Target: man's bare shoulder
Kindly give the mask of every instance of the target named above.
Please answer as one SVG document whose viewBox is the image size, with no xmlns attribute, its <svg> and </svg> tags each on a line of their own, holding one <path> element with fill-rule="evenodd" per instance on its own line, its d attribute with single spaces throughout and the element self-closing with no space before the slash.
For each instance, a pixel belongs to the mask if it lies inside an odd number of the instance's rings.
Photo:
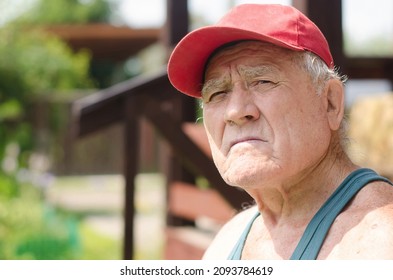
<svg viewBox="0 0 393 280">
<path fill-rule="evenodd" d="M 350 225 L 352 220 L 358 222 L 354 225 L 346 232 L 341 241 L 332 252 L 331 257 L 343 259 L 393 259 L 393 186 L 386 183 L 378 182 L 369 185 L 360 192 L 353 204 L 344 215 L 343 221 Z"/>
<path fill-rule="evenodd" d="M 335 259 L 393 259 L 393 205 L 384 207 L 384 209 L 376 209 L 369 213 L 354 227 L 347 232 L 346 233 L 339 244 L 335 247 L 329 257 Z"/>
<path fill-rule="evenodd" d="M 257 206 L 252 207 L 238 213 L 223 226 L 215 237 L 214 239 L 205 253 L 203 259 L 210 259 L 215 260 L 222 259 L 226 259 L 235 245 L 245 228 L 257 211 Z"/>
</svg>

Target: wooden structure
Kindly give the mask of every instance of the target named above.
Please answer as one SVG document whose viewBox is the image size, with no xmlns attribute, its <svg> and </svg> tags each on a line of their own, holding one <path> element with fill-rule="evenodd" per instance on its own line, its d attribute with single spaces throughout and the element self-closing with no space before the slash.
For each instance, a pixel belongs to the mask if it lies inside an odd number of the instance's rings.
<svg viewBox="0 0 393 280">
<path fill-rule="evenodd" d="M 203 210 L 205 215 L 211 215 L 208 208 L 209 202 L 204 201 L 211 198 L 213 203 L 220 204 L 221 213 L 212 218 L 219 220 L 224 220 L 229 216 L 230 209 L 237 208 L 244 202 L 251 199 L 243 192 L 227 186 L 221 179 L 208 155 L 205 140 L 203 140 L 203 132 L 198 132 L 198 127 L 190 126 L 188 122 L 195 122 L 195 104 L 192 99 L 176 92 L 169 82 L 165 68 L 154 76 L 136 78 L 119 84 L 76 102 L 73 108 L 76 135 L 80 137 L 99 130 L 115 122 L 120 122 L 124 124 L 125 136 L 124 175 L 126 179 L 125 206 L 125 228 L 124 259 L 133 259 L 133 229 L 134 205 L 134 178 L 138 172 L 138 161 L 139 121 L 143 118 L 147 119 L 160 133 L 172 148 L 174 158 L 168 157 L 169 168 L 166 172 L 168 183 L 169 202 L 168 225 L 182 225 L 192 224 L 193 219 L 199 214 L 193 211 L 203 203 Z M 333 56 L 337 65 L 352 78 L 381 78 L 393 80 L 393 59 L 369 58 L 346 58 L 343 51 L 343 44 L 341 11 L 341 0 L 294 0 L 293 5 L 303 11 L 319 26 L 326 36 L 330 44 Z M 165 39 L 169 49 L 188 32 L 187 0 L 168 0 L 168 16 Z M 194 187 L 195 179 L 198 175 L 207 178 L 214 190 L 212 194 L 197 191 Z M 189 198 L 196 198 L 197 206 L 193 209 L 191 200 L 187 200 L 190 208 L 184 207 L 180 201 Z M 201 252 L 191 252 L 191 255 L 174 256 L 173 258 L 191 258 Z M 182 246 L 174 241 L 173 246 Z"/>
<path fill-rule="evenodd" d="M 160 39 L 160 29 L 132 29 L 125 27 L 117 27 L 101 23 L 94 23 L 96 24 L 74 25 L 55 25 L 44 28 L 45 30 L 58 36 L 70 45 L 73 50 L 77 51 L 83 49 L 87 49 L 91 52 L 93 59 L 107 59 L 117 61 L 122 61 L 137 53 Z"/>
</svg>

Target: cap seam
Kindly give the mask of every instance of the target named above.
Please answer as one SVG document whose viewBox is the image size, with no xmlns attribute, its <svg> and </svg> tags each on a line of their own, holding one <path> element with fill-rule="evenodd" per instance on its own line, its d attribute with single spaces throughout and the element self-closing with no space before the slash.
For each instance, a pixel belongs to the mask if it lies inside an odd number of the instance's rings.
<svg viewBox="0 0 393 280">
<path fill-rule="evenodd" d="M 296 27 L 297 31 L 296 29 L 297 39 L 297 46 L 300 46 L 300 39 L 299 41 L 300 35 L 299 30 L 300 30 L 299 26 L 299 22 L 300 20 L 298 16 L 296 22 Z"/>
</svg>

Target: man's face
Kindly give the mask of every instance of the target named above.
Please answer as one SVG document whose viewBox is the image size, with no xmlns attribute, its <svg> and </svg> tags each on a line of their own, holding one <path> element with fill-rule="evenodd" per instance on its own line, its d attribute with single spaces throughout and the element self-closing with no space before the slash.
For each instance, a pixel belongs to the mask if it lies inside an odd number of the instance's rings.
<svg viewBox="0 0 393 280">
<path fill-rule="evenodd" d="M 268 185 L 293 183 L 321 162 L 328 149 L 331 133 L 327 119 L 324 101 L 316 93 L 309 76 L 295 65 L 290 51 L 258 42 L 243 42 L 220 52 L 213 57 L 206 70 L 205 81 L 202 92 L 204 125 L 208 136 L 214 161 L 221 175 L 228 184 L 245 188 L 254 188 Z"/>
</svg>

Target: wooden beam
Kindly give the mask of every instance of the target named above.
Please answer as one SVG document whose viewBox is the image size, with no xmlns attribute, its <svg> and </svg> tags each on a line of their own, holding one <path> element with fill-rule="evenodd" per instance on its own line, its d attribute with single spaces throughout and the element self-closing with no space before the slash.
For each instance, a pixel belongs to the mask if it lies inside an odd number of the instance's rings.
<svg viewBox="0 0 393 280">
<path fill-rule="evenodd" d="M 42 28 L 46 31 L 56 35 L 68 43 L 69 46 L 74 50 L 88 49 L 94 59 L 102 59 L 116 61 L 123 61 L 136 54 L 150 45 L 159 41 L 161 34 L 161 29 L 134 29 L 127 27 L 120 27 L 102 23 L 89 23 L 91 24 L 69 25 L 55 25 L 44 27 Z"/>
<path fill-rule="evenodd" d="M 170 187 L 168 208 L 171 213 L 179 217 L 184 217 L 190 220 L 195 220 L 202 217 L 208 218 L 221 225 L 225 224 L 230 218 L 232 218 L 235 212 L 217 191 L 213 189 L 199 189 L 192 185 L 182 182 L 172 182 Z"/>
<path fill-rule="evenodd" d="M 152 94 L 160 95 L 162 87 L 170 86 L 165 67 L 155 74 L 139 76 L 105 89 L 81 99 L 75 101 L 72 105 L 73 129 L 73 135 L 76 137 L 81 137 L 102 129 L 116 122 L 123 121 L 125 118 L 124 111 L 119 108 L 123 108 L 125 102 L 125 98 L 129 95 Z"/>
<path fill-rule="evenodd" d="M 345 64 L 347 65 L 345 74 L 347 74 L 350 79 L 385 79 L 389 80 L 393 82 L 393 58 L 389 57 L 383 57 L 379 58 L 373 57 L 347 57 Z"/>
</svg>

